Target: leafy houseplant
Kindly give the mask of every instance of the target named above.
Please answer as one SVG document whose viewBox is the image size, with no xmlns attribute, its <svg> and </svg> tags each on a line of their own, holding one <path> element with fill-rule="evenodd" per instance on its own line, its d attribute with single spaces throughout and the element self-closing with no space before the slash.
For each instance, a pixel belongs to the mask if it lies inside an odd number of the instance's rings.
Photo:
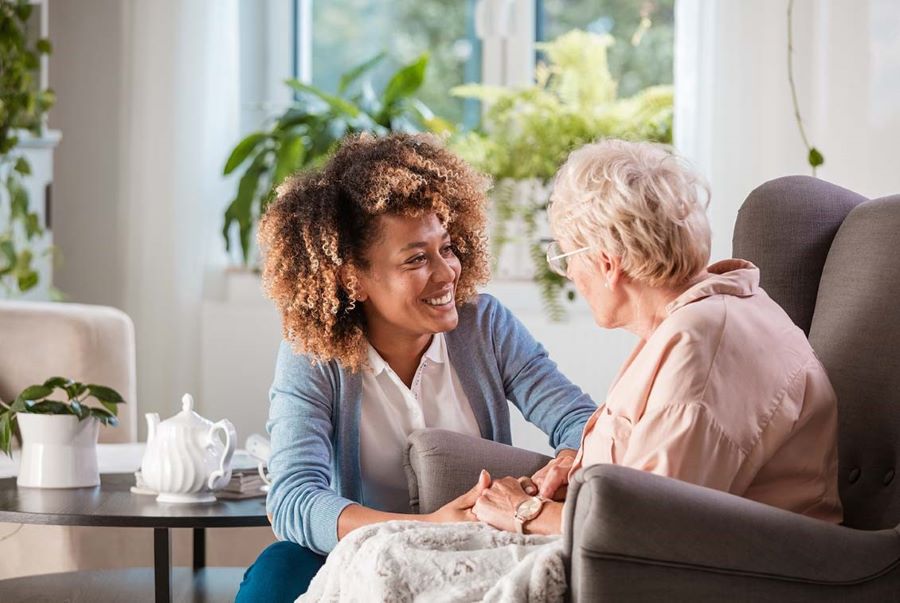
<svg viewBox="0 0 900 603">
<path fill-rule="evenodd" d="M 28 414 L 74 416 L 79 422 L 92 418 L 105 425 L 117 426 L 118 405 L 125 402 L 121 395 L 113 389 L 100 385 L 79 383 L 63 377 L 52 377 L 41 384 L 29 386 L 22 391 L 9 406 L 0 401 L 0 449 L 10 456 L 13 436 L 17 431 L 19 415 Z M 88 398 L 94 398 L 100 403 L 100 407 L 85 405 Z M 51 399 L 58 390 L 65 401 Z"/>
<path fill-rule="evenodd" d="M 243 264 L 252 264 L 250 244 L 252 231 L 259 217 L 264 211 L 274 189 L 284 178 L 297 170 L 321 165 L 331 154 L 339 140 L 349 134 L 366 131 L 382 134 L 392 131 L 416 132 L 426 129 L 438 132 L 451 129 L 450 125 L 433 114 L 426 105 L 414 97 L 424 81 L 428 58 L 425 54 L 394 72 L 381 92 L 377 93 L 364 76 L 385 58 L 382 53 L 349 70 L 341 76 L 336 95 L 293 79 L 286 80 L 286 84 L 294 90 L 295 100 L 289 108 L 276 118 L 268 129 L 252 133 L 239 142 L 232 151 L 223 170 L 227 176 L 243 165 L 247 165 L 239 181 L 236 196 L 226 210 L 222 234 L 225 240 L 226 249 L 231 250 L 232 232 L 236 226 Z"/>
<path fill-rule="evenodd" d="M 42 134 L 45 114 L 55 102 L 55 94 L 50 90 L 39 90 L 34 77 L 39 68 L 40 56 L 51 53 L 50 41 L 40 38 L 32 48 L 25 34 L 25 26 L 33 9 L 28 0 L 0 0 L 0 183 L 0 281 L 0 285 L 9 293 L 24 292 L 36 286 L 40 277 L 32 264 L 35 255 L 29 244 L 45 232 L 37 214 L 29 209 L 29 198 L 22 179 L 32 173 L 27 159 L 15 150 L 23 133 L 38 136 Z"/>
<path fill-rule="evenodd" d="M 537 66 L 534 85 L 514 89 L 482 85 L 465 85 L 452 90 L 456 96 L 480 99 L 487 107 L 482 130 L 458 135 L 452 144 L 459 154 L 494 178 L 492 243 L 495 260 L 501 256 L 504 245 L 514 241 L 509 228 L 516 220 L 523 226 L 520 236 L 532 260 L 534 278 L 539 286 L 548 314 L 555 320 L 565 315 L 559 298 L 562 292 L 574 299 L 574 292 L 565 280 L 549 270 L 544 259 L 545 218 L 552 178 L 571 150 L 603 137 L 615 137 L 671 143 L 672 138 L 673 92 L 670 86 L 650 86 L 631 98 L 617 99 L 617 84 L 610 73 L 607 62 L 607 50 L 614 41 L 610 36 L 573 30 L 548 43 L 538 44 L 548 61 Z"/>
</svg>

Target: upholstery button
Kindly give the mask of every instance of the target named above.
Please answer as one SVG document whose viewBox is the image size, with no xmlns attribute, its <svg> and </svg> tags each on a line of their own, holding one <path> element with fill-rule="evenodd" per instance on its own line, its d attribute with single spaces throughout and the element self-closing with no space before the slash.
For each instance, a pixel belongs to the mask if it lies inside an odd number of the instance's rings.
<svg viewBox="0 0 900 603">
<path fill-rule="evenodd" d="M 895 475 L 895 471 L 891 468 L 885 475 L 883 479 L 883 484 L 885 485 L 889 485 L 892 481 L 893 480 Z"/>
<path fill-rule="evenodd" d="M 859 479 L 861 472 L 859 468 L 854 468 L 849 471 L 848 480 L 850 484 L 855 483 Z"/>
</svg>

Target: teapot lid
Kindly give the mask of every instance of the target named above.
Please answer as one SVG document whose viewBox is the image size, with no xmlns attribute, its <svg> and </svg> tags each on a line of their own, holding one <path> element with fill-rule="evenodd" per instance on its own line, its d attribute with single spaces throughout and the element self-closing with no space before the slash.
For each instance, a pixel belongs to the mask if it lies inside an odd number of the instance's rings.
<svg viewBox="0 0 900 603">
<path fill-rule="evenodd" d="M 198 414 L 193 409 L 194 401 L 192 396 L 186 393 L 182 398 L 182 410 L 174 416 L 162 422 L 161 425 L 184 426 L 202 428 L 208 428 L 212 423 Z"/>
</svg>

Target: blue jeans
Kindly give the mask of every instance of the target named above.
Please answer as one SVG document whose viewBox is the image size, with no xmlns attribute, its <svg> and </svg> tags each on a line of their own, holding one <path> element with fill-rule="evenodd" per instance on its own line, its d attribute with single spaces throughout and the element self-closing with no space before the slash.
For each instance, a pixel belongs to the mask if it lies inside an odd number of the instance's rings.
<svg viewBox="0 0 900 603">
<path fill-rule="evenodd" d="M 269 545 L 246 571 L 235 601 L 239 603 L 257 603 L 261 602 L 282 603 L 292 602 L 300 595 L 306 592 L 312 579 L 325 562 L 326 558 L 292 542 L 280 541 Z"/>
</svg>

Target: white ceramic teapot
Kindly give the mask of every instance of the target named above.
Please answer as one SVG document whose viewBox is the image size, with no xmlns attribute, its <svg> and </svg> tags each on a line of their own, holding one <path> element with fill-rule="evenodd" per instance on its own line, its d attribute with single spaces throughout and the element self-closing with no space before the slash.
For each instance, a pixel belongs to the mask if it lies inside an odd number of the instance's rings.
<svg viewBox="0 0 900 603">
<path fill-rule="evenodd" d="M 144 485 L 158 493 L 157 501 L 169 503 L 199 503 L 216 501 L 212 491 L 223 488 L 231 478 L 231 459 L 236 445 L 236 431 L 231 422 L 226 419 L 213 423 L 192 411 L 193 399 L 188 393 L 182 397 L 183 410 L 173 417 L 161 422 L 157 413 L 147 413 L 148 437 L 147 447 L 143 457 L 141 469 Z M 225 443 L 215 434 L 221 430 Z"/>
</svg>

